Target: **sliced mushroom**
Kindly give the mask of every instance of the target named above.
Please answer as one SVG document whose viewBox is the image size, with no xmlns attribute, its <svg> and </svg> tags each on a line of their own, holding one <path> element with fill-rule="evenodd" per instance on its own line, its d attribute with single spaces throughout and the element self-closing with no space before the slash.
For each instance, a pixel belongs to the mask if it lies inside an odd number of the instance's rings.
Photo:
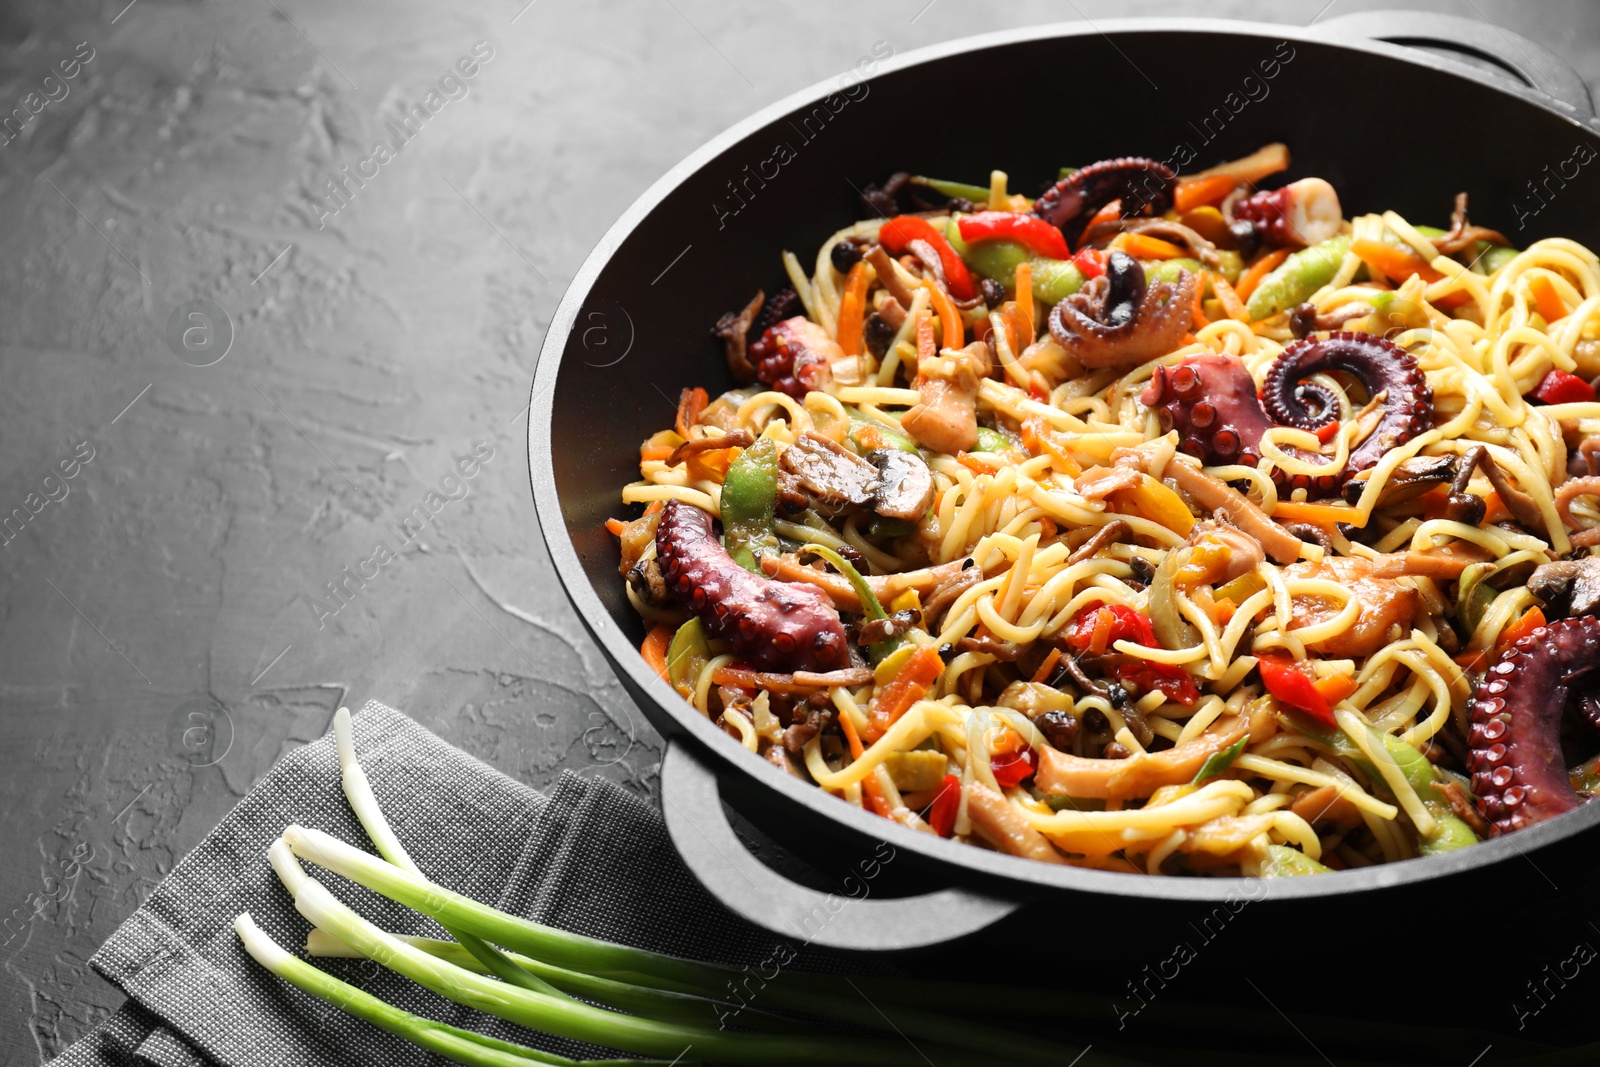
<svg viewBox="0 0 1600 1067">
<path fill-rule="evenodd" d="M 1565 616 L 1595 615 L 1600 607 L 1600 557 L 1587 557 L 1577 560 L 1564 560 L 1541 565 L 1533 571 L 1527 582 L 1527 589 L 1543 601 L 1553 616 Z"/>
<path fill-rule="evenodd" d="M 812 497 L 819 509 L 835 511 L 849 507 L 865 505 L 873 501 L 881 481 L 877 467 L 842 446 L 813 431 L 806 431 L 778 457 L 780 468 L 793 476 L 797 485 Z"/>
<path fill-rule="evenodd" d="M 759 289 L 753 298 L 741 311 L 724 313 L 717 321 L 711 333 L 723 340 L 725 348 L 725 357 L 730 372 L 738 382 L 746 383 L 756 380 L 756 371 L 747 356 L 747 337 L 754 322 L 765 301 L 765 293 Z"/>
<path fill-rule="evenodd" d="M 1401 462 L 1394 470 L 1383 489 L 1378 502 L 1379 506 L 1399 503 L 1413 498 L 1440 485 L 1450 484 L 1458 479 L 1458 461 L 1455 456 L 1418 456 Z M 1370 470 L 1361 472 L 1346 483 L 1341 492 L 1345 501 L 1353 505 L 1358 502 L 1370 479 Z"/>
<path fill-rule="evenodd" d="M 879 483 L 872 502 L 873 511 L 882 516 L 912 522 L 920 520 L 933 502 L 934 488 L 931 472 L 925 462 L 916 454 L 897 449 L 877 449 L 868 454 L 867 459 L 879 474 Z"/>
</svg>

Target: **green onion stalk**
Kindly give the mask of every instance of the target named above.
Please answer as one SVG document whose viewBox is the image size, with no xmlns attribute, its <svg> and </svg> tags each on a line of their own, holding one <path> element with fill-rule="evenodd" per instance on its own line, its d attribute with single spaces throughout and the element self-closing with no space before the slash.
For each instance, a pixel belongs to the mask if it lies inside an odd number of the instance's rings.
<svg viewBox="0 0 1600 1067">
<path fill-rule="evenodd" d="M 406 1012 L 288 953 L 259 928 L 247 912 L 235 918 L 234 928 L 248 954 L 270 972 L 311 995 L 454 1062 L 485 1067 L 526 1067 L 530 1064 L 547 1064 L 565 1067 L 647 1067 L 668 1064 L 667 1060 L 624 1059 L 579 1061 L 455 1027 Z"/>
</svg>

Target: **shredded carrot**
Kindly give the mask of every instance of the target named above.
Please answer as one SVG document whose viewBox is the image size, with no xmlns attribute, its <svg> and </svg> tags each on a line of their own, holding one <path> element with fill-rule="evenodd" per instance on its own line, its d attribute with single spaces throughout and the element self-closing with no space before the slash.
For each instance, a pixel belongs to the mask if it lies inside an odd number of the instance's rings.
<svg viewBox="0 0 1600 1067">
<path fill-rule="evenodd" d="M 1232 287 L 1220 272 L 1213 271 L 1208 273 L 1214 290 L 1229 318 L 1239 322 L 1246 323 L 1250 321 L 1250 315 Z"/>
<path fill-rule="evenodd" d="M 852 718 L 848 713 L 840 713 L 838 717 L 839 723 L 846 740 L 852 759 L 860 759 L 864 751 L 863 745 Z"/>
<path fill-rule="evenodd" d="M 625 521 L 613 518 L 608 518 L 605 524 L 606 528 L 612 535 L 620 538 L 623 534 L 627 526 Z"/>
<path fill-rule="evenodd" d="M 1526 611 L 1517 621 L 1502 630 L 1496 643 L 1497 651 L 1508 648 L 1524 637 L 1546 624 L 1546 620 L 1541 608 L 1535 606 Z"/>
<path fill-rule="evenodd" d="M 680 396 L 675 427 L 680 436 L 687 440 L 689 436 L 689 428 L 697 422 L 709 403 L 709 396 L 704 388 L 697 387 L 693 389 L 684 389 Z"/>
<path fill-rule="evenodd" d="M 674 635 L 673 628 L 665 624 L 658 624 L 649 632 L 640 647 L 640 654 L 656 673 L 664 680 L 669 678 L 666 656 L 671 641 Z"/>
<path fill-rule="evenodd" d="M 1537 309 L 1548 323 L 1552 323 L 1568 315 L 1568 309 L 1548 277 L 1540 275 L 1530 279 L 1529 288 L 1535 301 Z"/>
<path fill-rule="evenodd" d="M 1247 301 L 1261 281 L 1284 261 L 1290 253 L 1289 248 L 1279 248 L 1257 260 L 1241 276 L 1235 288 L 1236 295 L 1241 302 Z"/>
<path fill-rule="evenodd" d="M 1319 679 L 1313 683 L 1314 688 L 1331 704 L 1336 704 L 1345 699 L 1355 692 L 1358 686 L 1354 678 L 1348 675 L 1328 675 Z"/>
<path fill-rule="evenodd" d="M 1052 649 L 1030 680 L 1034 683 L 1042 683 L 1050 676 L 1063 654 L 1061 649 L 1057 647 Z"/>
<path fill-rule="evenodd" d="M 1108 647 L 1110 642 L 1112 632 L 1118 620 L 1115 614 L 1108 610 L 1100 610 L 1095 613 L 1094 620 L 1094 627 L 1090 636 L 1089 651 L 1094 655 L 1103 655 Z"/>
<path fill-rule="evenodd" d="M 1174 191 L 1174 209 L 1181 213 L 1203 206 L 1215 204 L 1223 200 L 1239 184 L 1232 174 L 1219 174 L 1207 177 L 1199 177 L 1186 181 L 1180 181 Z"/>
<path fill-rule="evenodd" d="M 964 323 L 948 294 L 936 284 L 930 284 L 928 288 L 933 307 L 940 320 L 942 333 L 941 340 L 941 347 L 960 349 L 964 343 Z"/>
<path fill-rule="evenodd" d="M 1469 672 L 1480 671 L 1487 667 L 1491 654 L 1486 650 L 1468 650 L 1453 657 L 1454 662 L 1464 670 Z"/>
<path fill-rule="evenodd" d="M 674 446 L 660 445 L 647 445 L 640 450 L 640 462 L 663 461 L 667 460 L 675 450 Z"/>
<path fill-rule="evenodd" d="M 883 436 L 877 428 L 869 424 L 862 424 L 854 432 L 854 437 L 863 450 L 869 453 L 885 447 Z"/>
<path fill-rule="evenodd" d="M 1180 258 L 1187 254 L 1184 249 L 1170 242 L 1137 233 L 1124 233 L 1119 239 L 1122 251 L 1133 258 L 1143 260 L 1162 260 Z"/>
<path fill-rule="evenodd" d="M 1033 296 L 1031 282 L 1031 263 L 1025 261 L 1018 264 L 1015 274 L 1015 302 L 1025 331 L 1024 346 L 1032 344 L 1037 332 L 1035 322 Z"/>
<path fill-rule="evenodd" d="M 1444 275 L 1415 254 L 1394 247 L 1382 241 L 1359 240 L 1352 242 L 1350 249 L 1374 270 L 1397 282 L 1402 282 L 1414 274 L 1429 283 L 1443 279 Z"/>
<path fill-rule="evenodd" d="M 1086 243 L 1088 235 L 1096 226 L 1106 222 L 1114 221 L 1121 216 L 1121 199 L 1109 202 L 1092 217 L 1078 238 L 1077 245 L 1081 246 Z"/>
<path fill-rule="evenodd" d="M 1186 332 L 1179 340 L 1180 347 L 1198 343 L 1198 337 L 1192 332 Z M 1209 324 L 1209 319 L 1206 323 Z"/>
<path fill-rule="evenodd" d="M 1203 306 L 1203 296 L 1204 284 L 1203 279 L 1197 279 L 1193 287 L 1194 291 L 1193 304 L 1191 316 L 1191 325 L 1193 330 L 1201 330 L 1210 324 L 1210 319 L 1206 316 Z M 1192 343 L 1195 339 L 1192 334 L 1188 334 L 1182 344 Z"/>
<path fill-rule="evenodd" d="M 1237 606 L 1231 600 L 1224 598 L 1215 602 L 1214 609 L 1214 617 L 1217 624 L 1225 627 L 1237 612 Z"/>
<path fill-rule="evenodd" d="M 934 647 L 925 646 L 912 654 L 893 679 L 882 688 L 873 703 L 869 715 L 867 734 L 868 740 L 875 741 L 924 695 L 944 670 L 944 662 Z"/>
<path fill-rule="evenodd" d="M 1279 500 L 1274 508 L 1272 518 L 1278 521 L 1303 522 L 1325 529 L 1334 529 L 1337 523 L 1344 523 L 1358 527 L 1362 525 L 1362 512 L 1357 507 Z"/>
<path fill-rule="evenodd" d="M 917 348 L 919 364 L 923 359 L 931 359 L 937 357 L 937 349 L 934 339 L 933 324 L 931 318 L 926 315 L 918 321 L 917 330 Z"/>
<path fill-rule="evenodd" d="M 647 505 L 643 514 L 647 516 L 655 514 L 664 508 L 664 501 L 656 500 Z"/>
<path fill-rule="evenodd" d="M 971 470 L 976 474 L 982 475 L 987 474 L 996 474 L 1000 469 L 998 465 L 972 455 L 963 450 L 957 452 L 956 457 L 957 462 Z"/>
<path fill-rule="evenodd" d="M 868 286 L 867 272 L 868 266 L 865 260 L 858 260 L 850 269 L 840 301 L 838 316 L 837 341 L 845 355 L 854 356 L 862 353 L 866 294 Z"/>
<path fill-rule="evenodd" d="M 863 796 L 866 808 L 875 814 L 885 818 L 891 818 L 891 809 L 882 791 L 876 778 L 879 768 L 875 768 L 873 772 L 865 777 L 862 781 Z"/>
</svg>

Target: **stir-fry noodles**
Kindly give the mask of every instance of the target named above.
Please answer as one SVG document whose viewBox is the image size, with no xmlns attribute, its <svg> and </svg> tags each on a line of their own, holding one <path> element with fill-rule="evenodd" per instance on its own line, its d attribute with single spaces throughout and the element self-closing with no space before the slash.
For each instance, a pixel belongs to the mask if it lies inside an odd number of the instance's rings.
<svg viewBox="0 0 1600 1067">
<path fill-rule="evenodd" d="M 1600 492 L 1600 261 L 1572 239 L 1543 239 L 1519 251 L 1499 232 L 1469 223 L 1464 193 L 1443 229 L 1384 212 L 1345 219 L 1334 187 L 1313 176 L 1265 190 L 1290 163 L 1278 144 L 1249 157 L 1181 178 L 1153 159 L 1123 158 L 1068 171 L 1036 201 L 1010 193 L 1000 171 L 984 186 L 898 175 L 865 196 L 872 215 L 827 239 L 810 269 L 784 251 L 789 288 L 756 298 L 715 325 L 738 387 L 717 397 L 685 388 L 675 424 L 642 444 L 639 479 L 621 493 L 636 518 L 611 520 L 630 599 L 650 630 L 641 652 L 684 698 L 779 773 L 793 775 L 904 826 L 1038 861 L 1153 874 L 1310 874 L 1462 848 L 1575 808 L 1600 786 L 1600 702 L 1581 693 L 1583 674 L 1599 664 Z"/>
</svg>

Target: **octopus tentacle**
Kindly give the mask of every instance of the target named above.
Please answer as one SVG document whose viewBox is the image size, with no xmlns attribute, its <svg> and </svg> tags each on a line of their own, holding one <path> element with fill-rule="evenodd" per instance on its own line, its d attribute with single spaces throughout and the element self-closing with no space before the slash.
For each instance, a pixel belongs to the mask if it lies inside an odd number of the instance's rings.
<svg viewBox="0 0 1600 1067">
<path fill-rule="evenodd" d="M 1164 163 L 1145 157 L 1119 157 L 1085 166 L 1057 182 L 1034 203 L 1033 214 L 1062 229 L 1069 241 L 1075 239 L 1074 224 L 1086 220 L 1107 203 L 1119 199 L 1123 201 L 1123 215 L 1160 215 L 1171 207 L 1177 180 L 1176 173 Z"/>
<path fill-rule="evenodd" d="M 810 586 L 771 580 L 740 567 L 728 554 L 714 532 L 711 514 L 678 500 L 668 500 L 662 510 L 655 537 L 659 563 L 669 589 L 678 602 L 695 613 L 711 636 L 723 639 L 737 655 L 769 669 L 827 671 L 848 665 L 848 640 L 839 617 L 824 594 Z"/>
<path fill-rule="evenodd" d="M 1318 476 L 1277 472 L 1279 483 L 1324 495 L 1333 493 L 1353 475 L 1376 464 L 1384 454 L 1430 428 L 1433 412 L 1431 391 L 1414 356 L 1381 337 L 1357 332 L 1337 332 L 1322 338 L 1309 338 L 1288 346 L 1270 368 L 1260 397 L 1244 361 L 1230 355 L 1209 352 L 1185 358 L 1173 367 L 1157 367 L 1140 401 L 1156 411 L 1163 431 L 1178 429 L 1181 449 L 1209 465 L 1235 463 L 1254 465 L 1260 458 L 1260 441 L 1266 431 L 1280 424 L 1314 432 L 1325 428 L 1338 417 L 1332 392 L 1305 378 L 1324 370 L 1343 370 L 1358 377 L 1373 397 L 1383 396 L 1383 413 L 1375 430 L 1352 452 L 1345 466 Z"/>
<path fill-rule="evenodd" d="M 1094 280 L 1082 290 L 1062 299 L 1049 313 L 1048 330 L 1059 345 L 1090 369 L 1130 368 L 1174 349 L 1189 328 L 1196 280 L 1192 272 L 1180 271 L 1177 281 L 1148 284 L 1142 265 L 1118 250 L 1108 257 L 1106 277 Z"/>
<path fill-rule="evenodd" d="M 1600 618 L 1579 615 L 1541 627 L 1514 643 L 1486 673 L 1468 706 L 1470 718 L 1468 767 L 1478 808 L 1495 836 L 1524 828 L 1579 807 L 1585 801 L 1573 790 L 1562 756 L 1560 737 L 1562 716 L 1575 681 L 1600 665 Z"/>
<path fill-rule="evenodd" d="M 1313 431 L 1323 428 L 1338 417 L 1331 391 L 1303 380 L 1318 371 L 1342 370 L 1359 378 L 1370 396 L 1387 395 L 1379 425 L 1350 455 L 1346 477 L 1375 465 L 1386 453 L 1430 428 L 1433 408 L 1431 390 L 1414 356 L 1387 339 L 1371 334 L 1343 330 L 1320 338 L 1306 338 L 1287 347 L 1269 369 L 1262 393 L 1264 410 L 1275 423 Z M 1306 398 L 1314 400 L 1315 410 L 1307 409 Z"/>
</svg>

